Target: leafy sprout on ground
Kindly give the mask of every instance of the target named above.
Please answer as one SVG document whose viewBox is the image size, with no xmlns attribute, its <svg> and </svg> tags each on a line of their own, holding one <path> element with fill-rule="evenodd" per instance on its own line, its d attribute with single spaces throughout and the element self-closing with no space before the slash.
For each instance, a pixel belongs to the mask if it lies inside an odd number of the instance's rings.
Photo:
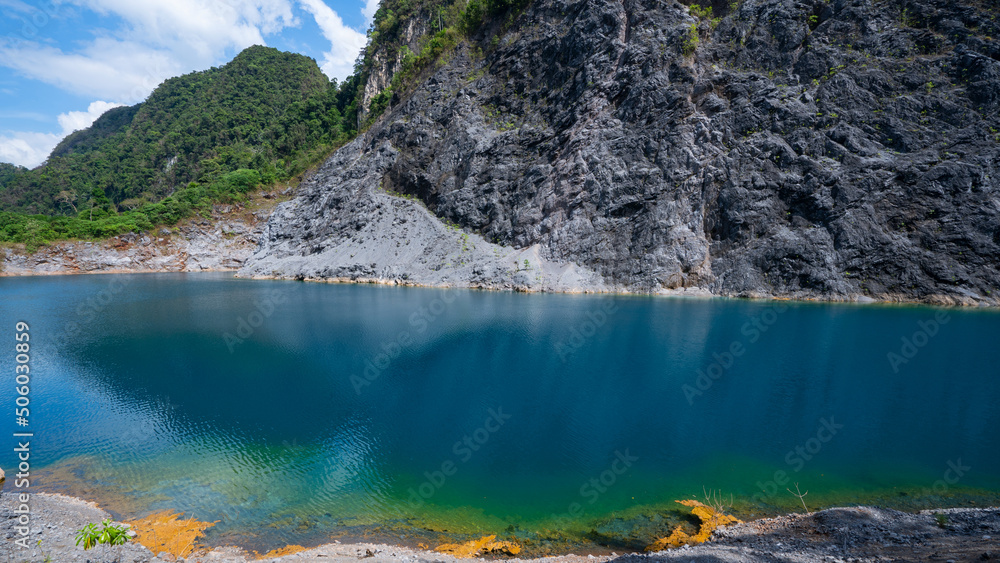
<svg viewBox="0 0 1000 563">
<path fill-rule="evenodd" d="M 935 521 L 939 527 L 943 529 L 947 529 L 949 523 L 949 519 L 947 515 L 939 512 L 934 514 Z"/>
<path fill-rule="evenodd" d="M 108 519 L 104 519 L 102 523 L 102 528 L 99 529 L 95 523 L 89 523 L 77 532 L 76 537 L 76 545 L 78 546 L 82 543 L 85 550 L 88 550 L 100 544 L 112 546 L 120 546 L 125 544 L 129 539 L 128 533 L 130 526 L 113 523 Z"/>
</svg>

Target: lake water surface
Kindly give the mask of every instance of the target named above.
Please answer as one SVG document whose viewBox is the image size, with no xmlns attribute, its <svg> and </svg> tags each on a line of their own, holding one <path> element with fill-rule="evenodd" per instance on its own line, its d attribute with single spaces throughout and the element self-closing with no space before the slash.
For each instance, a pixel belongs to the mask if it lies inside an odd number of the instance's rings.
<svg viewBox="0 0 1000 563">
<path fill-rule="evenodd" d="M 742 517 L 802 508 L 787 489 L 799 483 L 810 509 L 863 502 L 908 509 L 1000 503 L 1000 315 L 997 311 L 630 296 L 532 295 L 492 292 L 239 280 L 223 274 L 0 278 L 0 318 L 7 341 L 0 365 L 10 381 L 0 386 L 0 410 L 13 419 L 14 323 L 29 322 L 32 347 L 31 411 L 33 490 L 54 490 L 91 498 L 126 519 L 169 508 L 217 524 L 207 532 L 206 544 L 234 543 L 263 551 L 288 543 L 317 544 L 336 538 L 386 539 L 405 544 L 492 533 L 529 540 L 530 552 L 640 548 L 668 531 L 688 511 L 673 501 L 720 489 Z M 15 454 L 6 446 L 0 450 L 0 465 L 11 473 Z"/>
</svg>

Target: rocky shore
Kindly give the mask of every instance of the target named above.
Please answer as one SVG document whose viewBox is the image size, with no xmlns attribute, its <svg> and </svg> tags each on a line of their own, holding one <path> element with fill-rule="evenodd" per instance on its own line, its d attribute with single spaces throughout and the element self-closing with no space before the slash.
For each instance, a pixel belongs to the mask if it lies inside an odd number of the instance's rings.
<svg viewBox="0 0 1000 563">
<path fill-rule="evenodd" d="M 542 292 L 592 293 L 634 293 L 638 289 L 610 282 L 592 269 L 570 262 L 551 259 L 541 245 L 519 248 L 492 243 L 480 236 L 440 220 L 415 199 L 375 190 L 366 193 L 365 205 L 373 205 L 375 221 L 363 223 L 335 243 L 328 241 L 302 257 L 297 239 L 286 242 L 290 250 L 284 251 L 273 225 L 294 225 L 298 220 L 302 199 L 278 198 L 271 192 L 249 207 L 215 206 L 210 218 L 200 218 L 148 233 L 129 233 L 102 241 L 63 241 L 29 253 L 22 247 L 0 248 L 0 277 L 75 274 L 234 271 L 241 277 L 264 279 L 291 279 L 337 283 L 361 283 Z M 952 306 L 998 306 L 1000 300 L 965 298 L 944 294 L 931 294 L 920 297 L 903 294 L 809 294 L 797 292 L 731 291 L 694 286 L 649 288 L 643 292 L 675 296 L 797 299 L 862 303 L 921 303 Z"/>
<path fill-rule="evenodd" d="M 525 560 L 551 563 L 692 561 L 717 563 L 740 562 L 784 562 L 983 561 L 1000 560 L 1000 508 L 960 508 L 925 511 L 914 514 L 879 508 L 862 506 L 829 509 L 807 514 L 793 514 L 743 523 L 717 530 L 708 543 L 655 553 L 616 554 L 599 556 L 566 555 Z M 0 561 L 15 563 L 68 562 L 108 563 L 115 561 L 134 563 L 188 562 L 245 563 L 253 560 L 276 563 L 373 561 L 448 562 L 458 561 L 453 556 L 432 551 L 365 543 L 351 544 L 333 543 L 305 550 L 284 549 L 285 555 L 250 554 L 233 547 L 202 549 L 182 560 L 166 552 L 155 554 L 133 540 L 118 550 L 101 547 L 86 551 L 75 545 L 74 533 L 88 522 L 99 522 L 112 516 L 93 503 L 64 495 L 37 493 L 31 496 L 30 548 L 23 549 L 15 545 L 17 518 L 15 496 L 8 492 L 0 495 Z"/>
</svg>

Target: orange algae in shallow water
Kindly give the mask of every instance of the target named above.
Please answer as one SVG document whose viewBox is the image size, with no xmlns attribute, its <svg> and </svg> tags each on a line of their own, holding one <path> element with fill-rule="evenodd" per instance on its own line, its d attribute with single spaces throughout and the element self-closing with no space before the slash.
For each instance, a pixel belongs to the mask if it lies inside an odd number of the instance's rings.
<svg viewBox="0 0 1000 563">
<path fill-rule="evenodd" d="M 714 530 L 720 527 L 741 522 L 737 518 L 723 513 L 696 500 L 681 500 L 676 502 L 692 508 L 692 513 L 701 520 L 700 530 L 694 535 L 690 535 L 682 530 L 682 525 L 678 525 L 669 536 L 660 539 L 647 547 L 645 551 L 661 551 L 667 548 L 703 543 L 708 540 Z"/>
<path fill-rule="evenodd" d="M 645 548 L 646 551 L 662 551 L 671 547 L 680 547 L 687 544 L 691 537 L 691 536 L 682 530 L 683 525 L 679 525 L 672 531 L 671 535 L 660 539 Z"/>
<path fill-rule="evenodd" d="M 293 554 L 307 550 L 303 546 L 297 545 L 287 545 L 285 547 L 273 550 L 263 555 L 257 554 L 257 559 L 275 558 Z"/>
<path fill-rule="evenodd" d="M 496 535 L 489 535 L 476 540 L 471 540 L 467 542 L 459 544 L 444 544 L 435 548 L 436 552 L 447 553 L 459 558 L 469 558 L 488 553 L 496 554 L 517 555 L 521 550 L 521 546 L 515 542 L 505 541 L 495 541 Z"/>
<path fill-rule="evenodd" d="M 136 540 L 155 554 L 165 551 L 179 558 L 187 558 L 198 547 L 195 541 L 202 536 L 205 529 L 214 526 L 214 523 L 200 522 L 193 518 L 185 520 L 178 519 L 182 514 L 166 510 L 129 523 L 136 534 Z"/>
</svg>

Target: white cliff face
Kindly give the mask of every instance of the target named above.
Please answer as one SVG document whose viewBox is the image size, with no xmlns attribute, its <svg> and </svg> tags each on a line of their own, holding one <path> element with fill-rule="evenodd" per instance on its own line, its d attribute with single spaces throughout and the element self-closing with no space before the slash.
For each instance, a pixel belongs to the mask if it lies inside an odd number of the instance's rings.
<svg viewBox="0 0 1000 563">
<path fill-rule="evenodd" d="M 405 52 L 400 46 L 405 45 L 413 54 L 420 54 L 420 40 L 428 31 L 428 19 L 432 16 L 428 15 L 411 19 L 403 24 L 400 45 L 394 47 L 391 53 L 384 46 L 372 55 L 373 64 L 369 75 L 364 85 L 359 113 L 359 122 L 363 123 L 367 117 L 372 100 L 391 84 L 393 75 L 402 67 Z"/>
<path fill-rule="evenodd" d="M 0 276 L 39 275 L 85 273 L 109 273 L 229 271 L 238 269 L 254 251 L 260 239 L 264 220 L 268 214 L 267 210 L 243 218 L 216 211 L 212 221 L 196 220 L 174 229 L 161 228 L 151 232 L 138 234 L 130 233 L 101 241 L 66 241 L 43 247 L 30 254 L 10 247 L 0 258 Z M 230 206 L 216 206 L 224 210 Z"/>
</svg>

